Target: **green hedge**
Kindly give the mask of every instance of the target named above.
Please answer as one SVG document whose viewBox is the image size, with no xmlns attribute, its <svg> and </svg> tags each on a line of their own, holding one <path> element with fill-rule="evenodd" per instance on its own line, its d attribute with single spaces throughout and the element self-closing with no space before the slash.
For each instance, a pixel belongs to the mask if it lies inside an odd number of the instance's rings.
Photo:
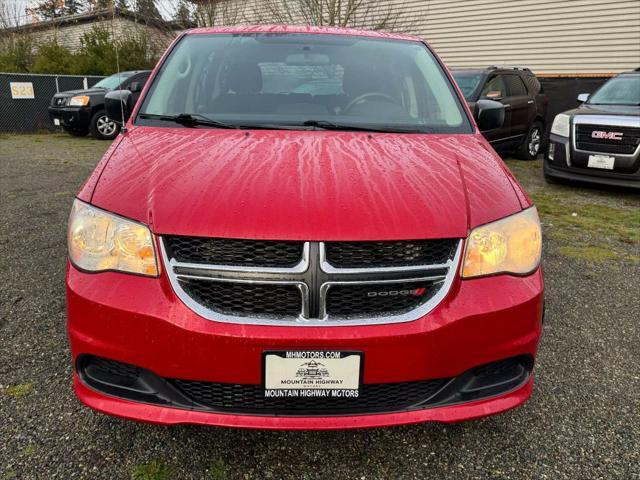
<svg viewBox="0 0 640 480">
<path fill-rule="evenodd" d="M 150 69 L 155 65 L 160 52 L 152 44 L 143 31 L 129 33 L 113 41 L 110 30 L 96 25 L 81 37 L 81 48 L 75 53 L 58 43 L 56 39 L 35 45 L 27 35 L 0 38 L 0 71 L 11 72 L 44 73 L 85 75 L 109 75 L 117 71 L 117 59 L 121 71 L 143 69 Z M 116 56 L 116 45 L 118 53 Z"/>
</svg>

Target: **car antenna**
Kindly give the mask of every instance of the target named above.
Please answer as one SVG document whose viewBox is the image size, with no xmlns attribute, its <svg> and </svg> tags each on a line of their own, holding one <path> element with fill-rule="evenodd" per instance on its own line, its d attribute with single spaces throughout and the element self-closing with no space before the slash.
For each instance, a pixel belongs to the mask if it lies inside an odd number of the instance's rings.
<svg viewBox="0 0 640 480">
<path fill-rule="evenodd" d="M 120 82 L 120 74 L 119 55 L 118 44 L 115 33 L 114 27 L 116 14 L 116 6 L 114 1 L 112 4 L 112 19 L 111 26 L 113 43 L 115 51 L 116 59 L 116 63 L 117 77 Z M 126 133 L 127 131 L 125 118 L 124 113 L 124 107 L 121 99 L 119 102 L 121 111 L 121 133 Z"/>
</svg>

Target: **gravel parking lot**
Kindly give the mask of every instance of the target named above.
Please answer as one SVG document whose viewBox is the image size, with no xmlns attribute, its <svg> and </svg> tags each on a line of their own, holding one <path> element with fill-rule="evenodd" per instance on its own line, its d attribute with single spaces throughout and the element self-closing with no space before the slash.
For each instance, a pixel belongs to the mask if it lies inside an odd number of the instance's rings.
<svg viewBox="0 0 640 480">
<path fill-rule="evenodd" d="M 546 323 L 536 370 L 537 382 L 533 398 L 521 408 L 493 418 L 456 425 L 431 424 L 383 429 L 341 432 L 263 432 L 189 426 L 163 427 L 129 422 L 101 415 L 81 406 L 71 391 L 71 365 L 65 330 L 64 276 L 66 247 L 65 227 L 73 195 L 107 148 L 107 142 L 57 135 L 0 135 L 0 400 L 0 479 L 36 479 L 321 479 L 640 479 L 640 213 L 640 196 L 628 192 L 596 190 L 577 186 L 548 186 L 542 181 L 541 162 L 506 161 L 538 203 L 544 224 L 547 301 Z"/>
</svg>

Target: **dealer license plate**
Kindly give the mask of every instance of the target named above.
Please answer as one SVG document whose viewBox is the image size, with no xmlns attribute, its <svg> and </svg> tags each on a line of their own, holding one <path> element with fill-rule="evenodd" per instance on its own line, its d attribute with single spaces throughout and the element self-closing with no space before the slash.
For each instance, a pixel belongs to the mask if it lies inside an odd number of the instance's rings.
<svg viewBox="0 0 640 480">
<path fill-rule="evenodd" d="M 338 351 L 268 351 L 263 354 L 263 372 L 264 394 L 266 398 L 289 397 L 327 397 L 358 398 L 360 388 L 363 356 L 362 352 Z"/>
<path fill-rule="evenodd" d="M 54 125 L 59 126 L 60 126 L 60 119 L 58 118 L 54 118 L 53 121 Z"/>
<path fill-rule="evenodd" d="M 588 168 L 595 168 L 612 170 L 614 169 L 615 157 L 608 156 L 602 155 L 590 155 L 588 159 Z"/>
</svg>

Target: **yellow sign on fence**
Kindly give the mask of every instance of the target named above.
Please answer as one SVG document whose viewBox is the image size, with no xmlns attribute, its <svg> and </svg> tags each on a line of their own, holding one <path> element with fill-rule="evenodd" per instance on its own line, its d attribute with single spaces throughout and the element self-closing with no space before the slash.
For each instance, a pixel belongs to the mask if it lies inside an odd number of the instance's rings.
<svg viewBox="0 0 640 480">
<path fill-rule="evenodd" d="M 10 82 L 11 95 L 12 99 L 35 99 L 33 84 L 30 82 Z"/>
</svg>

